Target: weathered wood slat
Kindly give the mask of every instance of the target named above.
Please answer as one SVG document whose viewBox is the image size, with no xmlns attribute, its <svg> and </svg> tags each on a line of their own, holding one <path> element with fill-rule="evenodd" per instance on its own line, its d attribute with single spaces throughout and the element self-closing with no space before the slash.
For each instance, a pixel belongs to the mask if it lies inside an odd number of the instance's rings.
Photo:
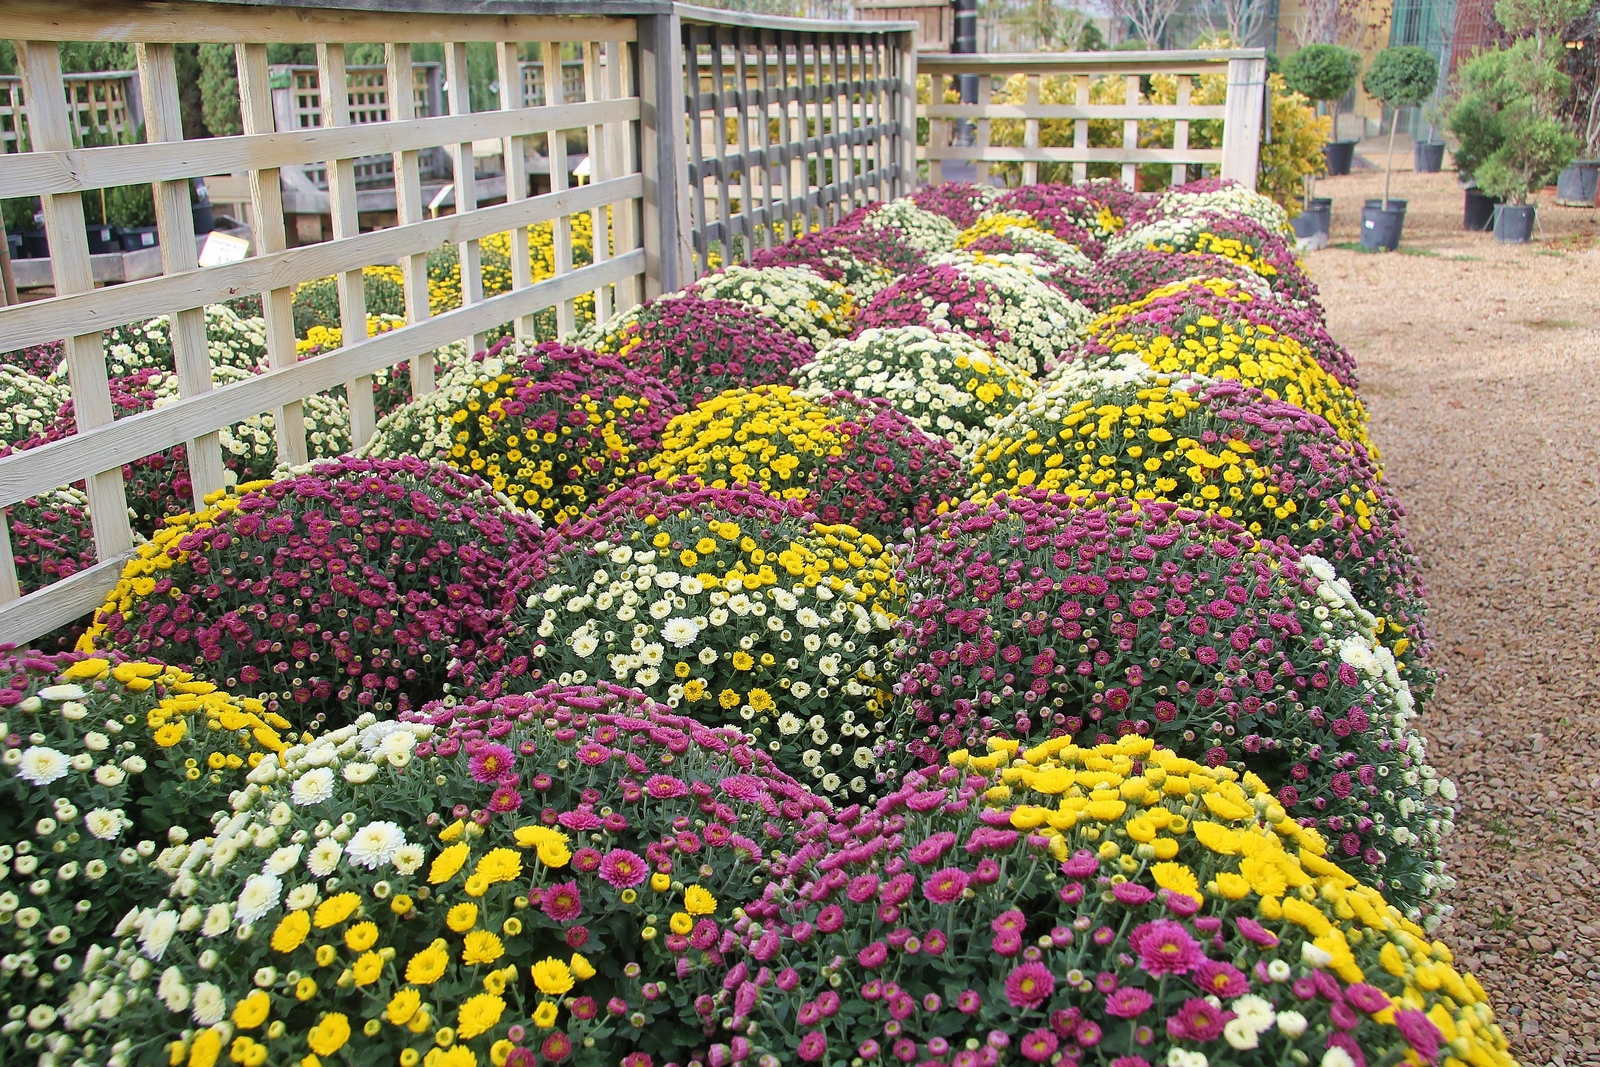
<svg viewBox="0 0 1600 1067">
<path fill-rule="evenodd" d="M 1184 150 L 1166 149 L 1106 147 L 1095 148 L 1059 147 L 1032 148 L 996 146 L 986 148 L 954 146 L 923 148 L 919 153 L 919 158 L 945 160 L 977 160 L 981 158 L 993 162 L 1038 162 L 1175 163 L 1214 165 L 1223 163 L 1222 150 L 1192 148 Z"/>
<path fill-rule="evenodd" d="M 78 435 L 5 458 L 0 464 L 0 508 L 53 487 L 76 472 L 119 468 L 124 462 L 160 451 L 173 443 L 213 431 L 297 399 L 323 392 L 345 381 L 410 358 L 415 352 L 433 349 L 606 284 L 612 284 L 642 269 L 645 254 L 639 249 L 622 256 L 438 315 L 418 323 L 217 389 L 202 397 L 192 397 L 82 432 Z"/>
<path fill-rule="evenodd" d="M 190 140 L 172 144 L 149 144 L 40 151 L 0 156 L 0 197 L 72 192 L 127 184 L 183 179 L 244 169 L 282 168 L 320 161 L 424 149 L 449 144 L 581 128 L 596 123 L 638 119 L 638 99 L 623 99 L 427 117 L 330 129 L 313 129 Z"/>
<path fill-rule="evenodd" d="M 570 190 L 371 232 L 355 237 L 285 250 L 271 251 L 242 261 L 0 309 L 0 333 L 9 349 L 60 339 L 66 324 L 99 330 L 168 313 L 175 308 L 198 307 L 244 294 L 263 292 L 373 264 L 393 263 L 453 243 L 588 210 L 606 201 L 642 196 L 643 180 L 636 174 Z M 282 248 L 280 206 L 278 228 Z M 265 180 L 262 188 L 277 188 Z"/>
<path fill-rule="evenodd" d="M 1164 105 L 1136 104 L 1079 106 L 1075 105 L 1030 103 L 1020 105 L 991 103 L 987 105 L 940 104 L 923 107 L 922 115 L 929 118 L 1051 120 L 1086 119 L 1122 121 L 1131 117 L 1139 121 L 1206 120 L 1222 120 L 1227 116 L 1224 105 Z"/>
</svg>

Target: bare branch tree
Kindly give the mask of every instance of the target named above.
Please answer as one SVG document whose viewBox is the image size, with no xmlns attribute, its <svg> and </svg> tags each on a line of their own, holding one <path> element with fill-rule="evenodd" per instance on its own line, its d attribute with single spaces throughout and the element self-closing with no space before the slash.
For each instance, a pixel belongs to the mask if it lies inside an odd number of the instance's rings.
<svg viewBox="0 0 1600 1067">
<path fill-rule="evenodd" d="M 1235 47 L 1248 46 L 1260 32 L 1265 24 L 1270 11 L 1268 0 L 1219 0 L 1207 8 L 1208 29 L 1215 35 L 1226 35 Z"/>
<path fill-rule="evenodd" d="M 1125 16 L 1138 38 L 1154 48 L 1160 48 L 1165 28 L 1185 0 L 1113 0 L 1113 8 L 1120 2 L 1125 6 Z"/>
<path fill-rule="evenodd" d="M 1299 47 L 1317 43 L 1338 44 L 1352 35 L 1356 28 L 1356 20 L 1349 0 L 1305 0 L 1292 28 L 1292 33 Z"/>
</svg>

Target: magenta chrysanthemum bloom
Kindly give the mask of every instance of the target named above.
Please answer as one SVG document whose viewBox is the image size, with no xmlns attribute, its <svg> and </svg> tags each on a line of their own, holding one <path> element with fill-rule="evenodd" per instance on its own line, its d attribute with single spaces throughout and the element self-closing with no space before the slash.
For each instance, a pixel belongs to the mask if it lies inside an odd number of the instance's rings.
<svg viewBox="0 0 1600 1067">
<path fill-rule="evenodd" d="M 858 963 L 863 967 L 870 970 L 880 967 L 888 960 L 888 946 L 882 941 L 873 941 L 857 954 Z"/>
<path fill-rule="evenodd" d="M 1149 1010 L 1153 1003 L 1153 997 L 1143 989 L 1131 987 L 1122 987 L 1111 993 L 1106 999 L 1106 1014 L 1121 1018 L 1130 1019 L 1135 1018 Z"/>
<path fill-rule="evenodd" d="M 1112 1060 L 1110 1067 L 1151 1067 L 1150 1062 L 1141 1056 L 1135 1055 L 1125 1055 Z"/>
<path fill-rule="evenodd" d="M 1044 1062 L 1049 1060 L 1059 1047 L 1059 1038 L 1048 1029 L 1040 1028 L 1027 1033 L 1019 1042 L 1019 1050 L 1025 1059 L 1035 1062 Z"/>
<path fill-rule="evenodd" d="M 1026 962 L 1013 969 L 1006 979 L 1005 988 L 1007 999 L 1013 1007 L 1031 1009 L 1037 1008 L 1047 1000 L 1054 990 L 1055 984 L 1054 977 L 1048 967 L 1038 962 Z"/>
<path fill-rule="evenodd" d="M 976 990 L 966 989 L 957 995 L 955 1002 L 958 1011 L 964 1014 L 971 1015 L 976 1013 L 982 1008 L 982 997 Z"/>
<path fill-rule="evenodd" d="M 1402 1036 L 1420 1058 L 1430 1063 L 1437 1062 L 1442 1035 L 1434 1023 L 1422 1012 L 1411 1008 L 1395 1012 L 1394 1024 Z"/>
<path fill-rule="evenodd" d="M 1345 996 L 1351 1005 L 1363 1012 L 1374 1014 L 1392 1006 L 1389 997 L 1374 986 L 1364 983 L 1355 983 L 1345 988 Z"/>
<path fill-rule="evenodd" d="M 1205 959 L 1201 946 L 1180 923 L 1169 920 L 1158 920 L 1137 926 L 1129 936 L 1129 944 L 1138 956 L 1141 969 L 1150 975 L 1186 974 L 1198 967 Z"/>
<path fill-rule="evenodd" d="M 925 898 L 936 904 L 948 904 L 959 900 L 968 883 L 968 875 L 958 868 L 946 868 L 933 873 L 923 884 L 923 891 Z"/>
<path fill-rule="evenodd" d="M 1235 921 L 1240 934 L 1246 939 L 1258 945 L 1269 948 L 1277 945 L 1280 939 L 1273 933 L 1251 918 L 1243 916 L 1238 916 Z"/>
<path fill-rule="evenodd" d="M 1230 998 L 1244 995 L 1250 988 L 1247 976 L 1237 968 L 1228 963 L 1211 960 L 1204 960 L 1192 976 L 1204 993 L 1224 998 Z"/>
<path fill-rule="evenodd" d="M 1146 905 L 1154 899 L 1154 893 L 1147 888 L 1131 882 L 1118 883 L 1112 887 L 1113 896 L 1120 903 L 1130 907 L 1137 907 Z"/>
<path fill-rule="evenodd" d="M 496 744 L 485 744 L 469 759 L 469 772 L 475 781 L 482 783 L 503 781 L 513 774 L 515 757 L 509 748 Z"/>
<path fill-rule="evenodd" d="M 1174 1040 L 1209 1041 L 1222 1037 L 1224 1026 L 1235 1017 L 1234 1013 L 1226 1011 L 1199 997 L 1186 1000 L 1176 1015 L 1167 1020 L 1168 1035 Z"/>
<path fill-rule="evenodd" d="M 599 871 L 601 879 L 615 888 L 631 888 L 643 882 L 649 873 L 649 866 L 643 858 L 632 852 L 624 849 L 613 849 L 602 858 Z"/>
<path fill-rule="evenodd" d="M 545 915 L 558 922 L 566 923 L 578 918 L 582 912 L 581 896 L 576 882 L 569 881 L 548 887 L 544 892 L 541 902 L 541 909 Z"/>
<path fill-rule="evenodd" d="M 522 793 L 508 783 L 503 783 L 495 789 L 487 805 L 488 810 L 498 813 L 510 813 L 520 809 L 523 800 Z"/>
</svg>

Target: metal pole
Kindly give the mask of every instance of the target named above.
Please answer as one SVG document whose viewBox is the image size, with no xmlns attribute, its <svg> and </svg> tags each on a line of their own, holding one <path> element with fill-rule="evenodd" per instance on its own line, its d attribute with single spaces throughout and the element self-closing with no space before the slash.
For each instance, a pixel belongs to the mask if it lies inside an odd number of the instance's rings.
<svg viewBox="0 0 1600 1067">
<path fill-rule="evenodd" d="M 956 54 L 974 54 L 978 53 L 977 40 L 977 0 L 952 0 L 955 9 L 952 52 Z M 959 76 L 960 101 L 965 104 L 976 104 L 978 100 L 978 74 L 964 74 Z M 955 142 L 960 145 L 971 146 L 974 142 L 975 125 L 969 120 L 960 120 L 956 125 Z"/>
</svg>

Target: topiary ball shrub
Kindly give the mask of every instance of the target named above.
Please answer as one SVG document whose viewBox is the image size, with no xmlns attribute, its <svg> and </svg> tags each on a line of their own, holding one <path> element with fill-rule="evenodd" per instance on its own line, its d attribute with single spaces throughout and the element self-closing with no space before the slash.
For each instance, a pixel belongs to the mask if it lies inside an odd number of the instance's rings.
<svg viewBox="0 0 1600 1067">
<path fill-rule="evenodd" d="M 224 1062 L 224 1052 L 246 1062 L 413 1062 L 425 1048 L 434 1067 L 502 1062 L 518 1067 L 569 1059 L 577 1048 L 611 1063 L 640 1050 L 682 1060 L 707 1042 L 699 1018 L 661 995 L 676 975 L 671 949 L 733 937 L 741 903 L 760 899 L 771 841 L 827 811 L 735 730 L 707 728 L 628 691 L 602 684 L 426 709 L 398 722 L 371 715 L 263 763 L 208 837 L 174 844 L 155 859 L 163 889 L 122 918 L 115 933 L 128 949 L 96 957 L 97 995 L 64 1002 L 49 1023 L 29 1029 L 70 1047 L 127 1045 L 163 1063 Z"/>
<path fill-rule="evenodd" d="M 1257 298 L 1246 289 L 1220 278 L 1167 285 L 1132 303 L 1111 308 L 1094 322 L 1068 366 L 1090 370 L 1120 365 L 1135 357 L 1158 372 L 1182 376 L 1195 375 L 1239 381 L 1326 419 L 1344 437 L 1373 450 L 1366 433 L 1367 411 L 1345 376 L 1354 376 L 1353 359 L 1305 314 Z M 1324 342 L 1316 350 L 1300 340 L 1303 327 L 1305 336 Z"/>
<path fill-rule="evenodd" d="M 1092 313 L 1030 271 L 967 253 L 957 253 L 910 273 L 874 297 L 856 319 L 856 332 L 904 326 L 923 326 L 934 330 L 949 329 L 965 333 L 994 353 L 1036 374 L 1058 359 L 1078 341 Z"/>
<path fill-rule="evenodd" d="M 1243 1065 L 1437 1062 L 1441 1056 L 1501 1067 L 1515 1064 L 1480 983 L 1455 971 L 1450 949 L 1389 905 L 1392 898 L 1331 864 L 1321 835 L 1297 825 L 1257 777 L 1197 764 L 1138 737 L 1083 750 L 1054 742 L 1023 750 L 1003 741 L 987 753 L 961 753 L 939 769 L 912 773 L 874 807 L 849 809 L 802 831 L 803 846 L 783 863 L 767 898 L 745 907 L 752 924 L 718 957 L 683 954 L 691 978 L 672 989 L 681 1011 L 700 1003 L 721 1036 L 751 1032 L 749 1056 L 765 1050 L 776 1062 L 945 1062 L 960 1067 L 1002 1063 L 1111 1064 L 1120 1067 L 1222 1063 Z M 764 972 L 774 983 L 719 996 Z"/>
<path fill-rule="evenodd" d="M 706 299 L 726 300 L 744 304 L 815 345 L 850 332 L 856 309 L 853 298 L 845 286 L 803 266 L 752 267 L 733 265 L 698 280 L 688 287 L 688 292 Z"/>
<path fill-rule="evenodd" d="M 671 421 L 663 436 L 661 451 L 649 461 L 649 470 L 661 479 L 687 478 L 711 488 L 751 487 L 785 499 L 802 499 L 826 523 L 846 523 L 886 541 L 902 540 L 908 528 L 920 526 L 961 493 L 963 462 L 949 442 L 926 433 L 887 401 L 840 392 L 808 398 L 786 385 L 727 391 Z"/>
<path fill-rule="evenodd" d="M 1212 211 L 1161 219 L 1125 230 L 1107 243 L 1107 254 L 1143 249 L 1168 252 L 1199 252 L 1217 254 L 1240 263 L 1261 277 L 1284 299 L 1300 305 L 1311 305 L 1316 301 L 1317 289 L 1283 237 L 1250 218 L 1238 214 Z"/>
<path fill-rule="evenodd" d="M 889 694 L 882 674 L 887 638 L 903 604 L 894 576 L 895 560 L 875 538 L 845 525 L 820 522 L 801 503 L 779 501 L 750 489 L 702 489 L 645 480 L 612 494 L 589 515 L 563 528 L 550 544 L 546 578 L 525 594 L 516 613 L 513 657 L 485 691 L 490 693 L 601 680 L 639 690 L 708 724 L 731 724 L 747 730 L 784 770 L 826 794 L 862 797 L 896 767 L 879 763 L 883 752 L 904 753 L 886 730 Z"/>
<path fill-rule="evenodd" d="M 985 350 L 977 341 L 955 331 L 935 331 L 919 326 L 863 330 L 852 338 L 835 340 L 823 346 L 813 361 L 794 370 L 793 378 L 806 396 L 820 399 L 843 389 L 860 396 L 882 398 L 928 433 L 943 438 L 959 448 L 969 447 L 1020 401 L 1032 395 L 1037 388 L 1026 370 Z"/>
<path fill-rule="evenodd" d="M 248 484 L 195 515 L 173 522 L 137 550 L 80 646 L 85 649 L 163 659 L 238 694 L 258 698 L 302 731 L 339 727 L 362 708 L 389 713 L 437 698 L 449 679 L 492 670 L 504 654 L 505 614 L 523 582 L 536 580 L 543 536 L 535 524 L 498 501 L 476 478 L 414 458 L 375 461 L 352 458 L 310 466 L 278 482 Z"/>
<path fill-rule="evenodd" d="M 1330 560 L 1350 584 L 1362 606 L 1375 615 L 1377 634 L 1399 660 L 1412 687 L 1425 694 L 1433 682 L 1425 664 L 1432 645 L 1425 622 L 1426 595 L 1418 562 L 1403 526 L 1404 511 L 1364 447 L 1341 438 L 1326 421 L 1234 382 L 1199 383 L 1138 369 L 1068 373 L 1009 415 L 974 454 L 971 479 L 977 496 L 1029 486 L 1086 499 L 1098 494 L 1162 500 L 1234 520 L 1262 539 L 1279 541 Z"/>
<path fill-rule="evenodd" d="M 1218 254 L 1171 252 L 1141 248 L 1106 255 L 1089 271 L 1059 276 L 1054 281 L 1070 296 L 1098 313 L 1139 300 L 1157 288 L 1186 280 L 1215 278 L 1231 280 L 1262 298 L 1271 298 L 1272 291 L 1262 278 L 1243 264 Z M 1313 304 L 1308 310 L 1320 317 L 1320 310 Z"/>
<path fill-rule="evenodd" d="M 948 181 L 935 185 L 925 186 L 911 195 L 910 199 L 922 209 L 948 218 L 961 230 L 971 226 L 985 210 L 1004 195 L 1004 191 L 989 185 L 965 182 Z"/>
<path fill-rule="evenodd" d="M 613 487 L 637 472 L 659 445 L 662 430 L 681 407 L 675 394 L 653 375 L 584 348 L 547 343 L 508 349 L 447 376 L 436 390 L 381 421 L 362 455 L 374 458 L 418 456 L 441 461 L 484 480 L 493 489 L 550 525 L 565 522 Z"/>
<path fill-rule="evenodd" d="M 1438 848 L 1450 813 L 1414 728 L 1414 699 L 1348 591 L 1326 564 L 1300 560 L 1291 548 L 1258 539 L 1227 520 L 1171 505 L 1099 497 L 1087 508 L 1068 496 L 1035 491 L 999 494 L 986 505 L 969 502 L 942 518 L 905 558 L 904 579 L 910 601 L 892 668 L 899 675 L 896 710 L 916 736 L 911 752 L 927 764 L 996 734 L 1031 743 L 1057 736 L 1098 743 L 1135 733 L 1212 766 L 1237 762 L 1277 788 L 1289 814 L 1333 840 L 1332 858 L 1360 877 L 1380 880 L 1407 908 L 1416 908 L 1448 886 Z"/>
<path fill-rule="evenodd" d="M 620 362 L 673 391 L 681 404 L 693 406 L 729 388 L 747 387 L 784 381 L 792 370 L 811 361 L 816 353 L 810 342 L 776 325 L 772 320 L 740 303 L 685 295 L 664 297 L 620 314 L 596 331 L 590 346 L 599 352 L 616 356 Z"/>
</svg>

